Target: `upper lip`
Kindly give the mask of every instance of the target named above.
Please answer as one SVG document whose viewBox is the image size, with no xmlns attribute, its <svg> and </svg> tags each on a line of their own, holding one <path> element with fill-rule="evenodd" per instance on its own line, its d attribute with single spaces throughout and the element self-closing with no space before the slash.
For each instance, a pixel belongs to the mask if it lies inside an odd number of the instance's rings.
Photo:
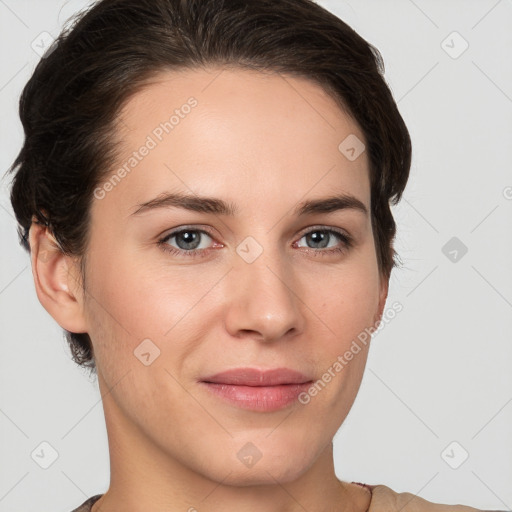
<svg viewBox="0 0 512 512">
<path fill-rule="evenodd" d="M 252 368 L 234 368 L 200 379 L 204 382 L 218 383 L 236 385 L 259 386 L 273 386 L 285 384 L 298 384 L 310 382 L 310 378 L 299 372 L 288 368 L 278 368 L 263 370 Z"/>
</svg>

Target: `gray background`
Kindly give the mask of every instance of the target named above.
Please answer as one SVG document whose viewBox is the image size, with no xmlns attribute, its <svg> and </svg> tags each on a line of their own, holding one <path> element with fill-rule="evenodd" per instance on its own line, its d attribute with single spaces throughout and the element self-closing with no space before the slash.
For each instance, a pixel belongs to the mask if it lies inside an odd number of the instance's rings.
<svg viewBox="0 0 512 512">
<path fill-rule="evenodd" d="M 319 0 L 383 53 L 387 79 L 412 136 L 414 155 L 410 181 L 402 202 L 394 210 L 398 226 L 397 246 L 404 267 L 393 272 L 387 306 L 398 300 L 404 309 L 374 337 L 361 390 L 348 417 L 335 438 L 336 471 L 341 480 L 385 484 L 399 492 L 411 492 L 433 502 L 470 505 L 479 508 L 511 510 L 512 504 L 512 263 L 512 0 L 358 0 Z M 19 247 L 8 192 L 9 179 L 2 179 L 0 194 L 0 341 L 0 512 L 53 510 L 67 512 L 93 494 L 105 492 L 110 477 L 107 438 L 97 383 L 72 363 L 60 328 L 41 306 L 36 297 L 28 255 Z M 0 168 L 3 175 L 20 149 L 22 130 L 17 114 L 17 99 L 40 56 L 32 49 L 45 31 L 55 37 L 66 19 L 88 3 L 83 1 L 0 0 L 1 101 Z M 30 455 L 46 441 L 58 452 L 58 459 L 45 470 Z M 462 256 L 462 243 L 469 250 Z"/>
</svg>

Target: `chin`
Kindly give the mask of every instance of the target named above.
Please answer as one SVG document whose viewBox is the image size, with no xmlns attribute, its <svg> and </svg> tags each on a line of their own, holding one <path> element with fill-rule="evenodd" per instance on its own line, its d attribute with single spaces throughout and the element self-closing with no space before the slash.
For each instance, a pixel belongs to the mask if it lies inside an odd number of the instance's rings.
<svg viewBox="0 0 512 512">
<path fill-rule="evenodd" d="M 274 485 L 278 482 L 282 484 L 295 481 L 306 471 L 307 467 L 298 467 L 291 461 L 282 464 L 278 464 L 274 461 L 269 464 L 265 464 L 261 459 L 258 464 L 251 468 L 240 468 L 237 466 L 229 468 L 231 471 L 227 477 L 225 476 L 226 466 L 222 467 L 222 474 L 213 480 L 222 481 L 223 485 L 229 485 L 235 487 L 240 487 Z"/>
<path fill-rule="evenodd" d="M 311 443 L 305 446 L 293 447 L 286 442 L 280 443 L 277 438 L 275 443 L 270 443 L 264 439 L 243 443 L 241 448 L 237 447 L 234 455 L 225 452 L 223 457 L 219 457 L 218 451 L 213 457 L 222 462 L 218 467 L 211 468 L 215 474 L 214 480 L 223 482 L 223 484 L 239 487 L 258 485 L 274 485 L 278 482 L 283 483 L 291 482 L 296 480 L 309 469 L 316 459 L 315 453 L 311 453 L 306 449 L 312 447 Z"/>
</svg>

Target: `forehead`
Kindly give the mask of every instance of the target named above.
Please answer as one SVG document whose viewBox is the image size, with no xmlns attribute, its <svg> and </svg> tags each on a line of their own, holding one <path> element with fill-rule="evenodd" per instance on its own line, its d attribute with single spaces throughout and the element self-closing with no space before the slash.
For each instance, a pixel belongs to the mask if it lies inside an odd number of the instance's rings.
<svg viewBox="0 0 512 512">
<path fill-rule="evenodd" d="M 238 204 L 241 193 L 246 201 L 264 198 L 295 202 L 306 196 L 322 195 L 326 193 L 349 192 L 359 197 L 369 208 L 369 180 L 366 150 L 355 159 L 347 157 L 345 141 L 358 144 L 357 151 L 364 147 L 364 135 L 356 122 L 344 112 L 321 86 L 306 78 L 234 68 L 211 68 L 161 72 L 126 103 L 119 115 L 119 160 L 112 173 L 124 166 L 123 178 L 108 196 L 133 205 L 166 190 L 219 196 Z"/>
</svg>

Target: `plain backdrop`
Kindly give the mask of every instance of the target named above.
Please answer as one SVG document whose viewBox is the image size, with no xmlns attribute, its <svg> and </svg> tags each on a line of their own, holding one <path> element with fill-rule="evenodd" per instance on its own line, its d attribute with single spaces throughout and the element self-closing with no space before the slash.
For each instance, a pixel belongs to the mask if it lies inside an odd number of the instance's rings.
<svg viewBox="0 0 512 512">
<path fill-rule="evenodd" d="M 387 306 L 398 300 L 404 308 L 373 339 L 364 378 L 353 408 L 335 438 L 335 467 L 339 479 L 387 485 L 398 492 L 411 492 L 433 502 L 470 505 L 482 509 L 512 510 L 512 71 L 512 0 L 323 0 L 318 2 L 342 18 L 384 55 L 386 77 L 414 141 L 411 177 L 402 202 L 394 210 L 398 226 L 396 247 L 404 266 L 393 271 Z M 0 462 L 0 512 L 49 510 L 67 512 L 94 494 L 106 492 L 109 480 L 109 455 L 102 406 L 96 380 L 72 363 L 61 329 L 37 301 L 28 256 L 19 246 L 8 192 L 10 179 L 2 178 L 0 194 Z M 17 112 L 18 97 L 40 57 L 33 47 L 44 32 L 56 37 L 66 19 L 88 3 L 84 1 L 0 0 L 0 168 L 3 176 L 20 149 L 23 135 Z M 56 451 L 54 463 L 44 470 L 33 454 Z"/>
</svg>

